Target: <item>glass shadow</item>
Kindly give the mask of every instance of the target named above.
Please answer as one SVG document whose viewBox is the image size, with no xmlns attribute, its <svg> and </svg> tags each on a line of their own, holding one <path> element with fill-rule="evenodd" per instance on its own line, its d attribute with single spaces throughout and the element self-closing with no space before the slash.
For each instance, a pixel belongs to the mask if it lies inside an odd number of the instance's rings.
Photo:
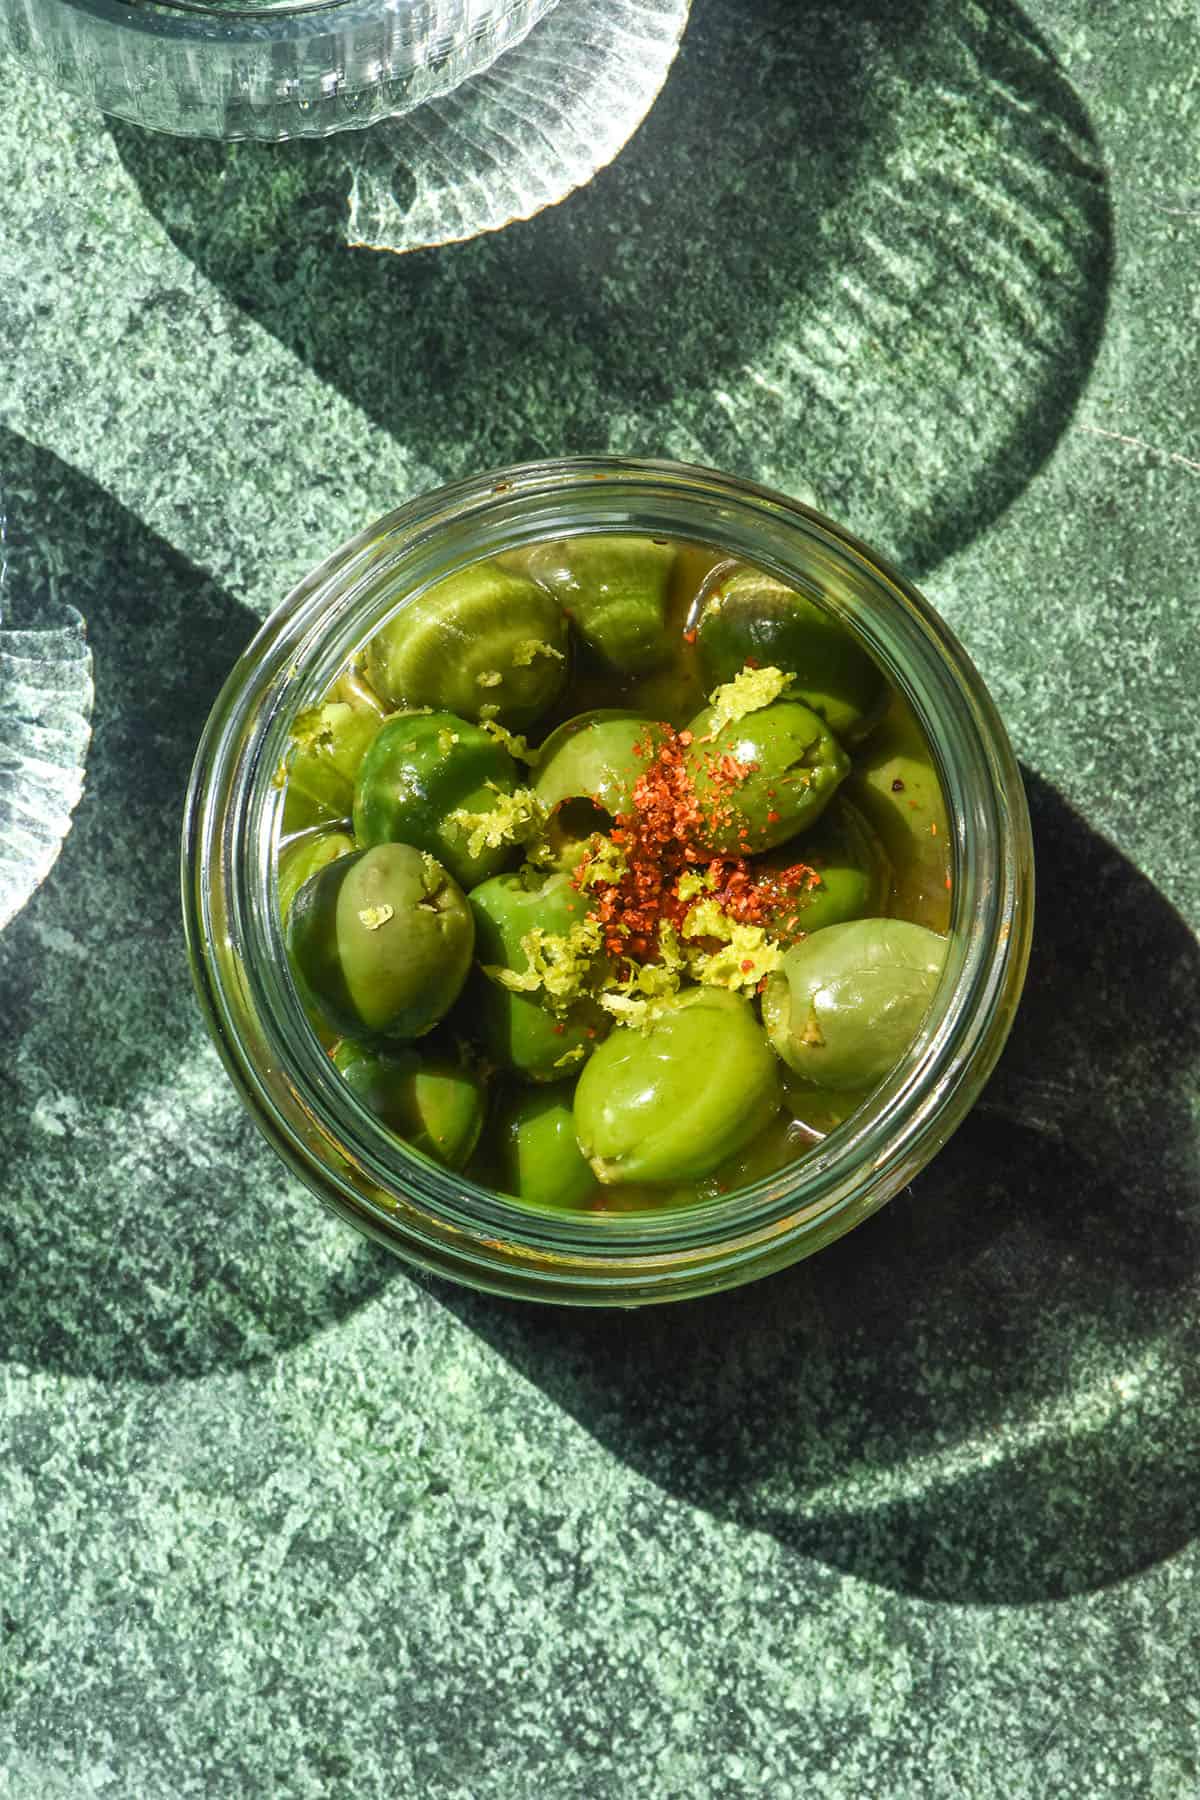
<svg viewBox="0 0 1200 1800">
<path fill-rule="evenodd" d="M 1200 1069 L 1200 951 L 1195 934 L 1147 880 L 1037 776 L 1028 776 L 1040 880 L 1035 939 L 1027 990 L 1013 1035 L 981 1105 L 917 1182 L 873 1220 L 812 1261 L 749 1289 L 683 1306 L 613 1317 L 514 1307 L 441 1288 L 440 1299 L 629 1464 L 670 1495 L 751 1529 L 768 1531 L 794 1552 L 897 1590 L 948 1602 L 1018 1603 L 1062 1598 L 1113 1583 L 1183 1548 L 1200 1528 L 1200 1451 L 1194 1430 L 1200 1328 L 1194 1298 L 1200 1255 L 1200 1146 L 1195 1102 Z"/>
<path fill-rule="evenodd" d="M 355 137 L 280 146 L 182 144 L 115 122 L 112 137 L 143 198 L 183 252 L 242 308 L 444 479 L 524 458 L 597 450 L 673 455 L 732 469 L 807 495 L 918 574 L 970 539 L 1019 495 L 1069 422 L 1102 332 L 1113 254 L 1106 174 L 1083 105 L 1022 12 L 1002 0 L 696 0 L 681 53 L 653 111 L 614 164 L 563 204 L 493 236 L 402 257 L 347 247 L 347 200 L 355 181 Z M 413 170 L 398 165 L 396 182 L 412 187 Z"/>
<path fill-rule="evenodd" d="M 11 511 L 10 574 L 32 612 L 47 594 L 80 610 L 94 659 L 95 701 L 83 796 L 54 868 L 0 937 L 0 1013 L 9 1050 L 0 1066 L 0 1277 L 6 1298 L 0 1321 L 0 1358 L 102 1378 L 195 1376 L 255 1360 L 301 1341 L 371 1297 L 396 1270 L 392 1260 L 325 1218 L 286 1176 L 245 1115 L 210 1045 L 190 986 L 180 921 L 178 851 L 182 804 L 192 757 L 210 704 L 258 622 L 100 489 L 48 452 L 0 429 L 0 461 Z"/>
</svg>

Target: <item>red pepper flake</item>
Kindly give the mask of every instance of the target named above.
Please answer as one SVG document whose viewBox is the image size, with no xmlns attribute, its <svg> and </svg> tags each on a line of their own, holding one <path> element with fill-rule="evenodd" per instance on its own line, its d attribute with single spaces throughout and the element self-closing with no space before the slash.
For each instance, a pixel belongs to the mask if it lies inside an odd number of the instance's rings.
<svg viewBox="0 0 1200 1800">
<path fill-rule="evenodd" d="M 818 884 L 819 877 L 803 862 L 783 870 L 756 876 L 743 855 L 714 855 L 705 844 L 714 832 L 734 828 L 743 852 L 750 854 L 750 830 L 728 797 L 755 768 L 726 753 L 710 752 L 705 757 L 707 784 L 703 808 L 694 784 L 686 753 L 694 743 L 693 734 L 663 725 L 654 743 L 645 749 L 649 764 L 636 781 L 630 810 L 619 815 L 609 836 L 623 851 L 627 867 L 617 882 L 598 882 L 592 892 L 590 917 L 600 925 L 604 948 L 622 970 L 636 963 L 657 961 L 661 953 L 659 930 L 666 923 L 680 933 L 694 900 L 679 898 L 681 877 L 704 868 L 708 898 L 733 922 L 789 930 L 778 922 L 798 891 Z M 576 888 L 583 888 L 591 858 L 585 858 L 574 875 Z M 752 972 L 753 962 L 742 965 L 744 973 Z"/>
<path fill-rule="evenodd" d="M 935 837 L 938 834 L 936 821 L 930 823 L 930 834 Z"/>
<path fill-rule="evenodd" d="M 780 820 L 780 816 L 778 812 L 773 809 L 768 811 L 766 816 L 768 824 L 777 824 Z"/>
<path fill-rule="evenodd" d="M 947 873 L 944 884 L 947 891 L 951 891 L 951 878 Z"/>
<path fill-rule="evenodd" d="M 684 631 L 683 635 L 685 642 L 690 645 L 694 645 L 697 639 L 697 631 L 695 627 Z"/>
<path fill-rule="evenodd" d="M 753 959 L 744 959 L 739 966 L 742 973 L 751 973 L 754 967 Z"/>
<path fill-rule="evenodd" d="M 554 1034 L 560 1036 L 565 1034 L 566 1029 L 565 1025 L 561 1023 L 557 1023 L 552 1028 Z"/>
<path fill-rule="evenodd" d="M 750 657 L 746 657 L 744 667 L 753 670 L 758 670 L 761 666 L 760 662 L 756 658 Z"/>
</svg>

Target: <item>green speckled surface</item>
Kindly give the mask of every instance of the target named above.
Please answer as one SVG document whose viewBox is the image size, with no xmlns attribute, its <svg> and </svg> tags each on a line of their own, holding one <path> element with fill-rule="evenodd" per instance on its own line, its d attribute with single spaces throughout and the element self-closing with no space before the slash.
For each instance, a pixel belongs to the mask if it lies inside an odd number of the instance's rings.
<svg viewBox="0 0 1200 1800">
<path fill-rule="evenodd" d="M 1186 1796 L 1200 1791 L 1198 1116 L 1200 373 L 1195 359 L 1198 111 L 1192 0 L 1041 0 L 1024 14 L 1002 0 L 700 0 L 659 106 L 616 164 L 557 210 L 458 248 L 393 259 L 342 245 L 347 145 L 227 152 L 110 127 L 6 64 L 0 134 L 0 474 L 10 529 L 5 628 L 39 628 L 76 606 L 94 655 L 95 700 L 85 793 L 54 869 L 0 936 L 0 1267 L 0 1793 L 7 1797 L 550 1796 Z M 605 448 L 698 457 L 806 493 L 909 564 L 991 682 L 1029 775 L 1042 891 L 1028 1002 L 986 1102 L 914 1190 L 817 1262 L 726 1299 L 621 1321 L 524 1310 L 420 1282 L 322 1217 L 278 1169 L 228 1094 L 186 988 L 173 867 L 182 784 L 208 703 L 256 620 L 326 549 L 404 496 L 458 472 L 528 454 Z"/>
</svg>

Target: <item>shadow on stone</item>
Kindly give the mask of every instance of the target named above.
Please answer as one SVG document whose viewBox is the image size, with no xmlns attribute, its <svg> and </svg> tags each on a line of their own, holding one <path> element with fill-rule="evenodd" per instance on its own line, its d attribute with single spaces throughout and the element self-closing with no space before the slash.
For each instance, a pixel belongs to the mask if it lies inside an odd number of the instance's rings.
<svg viewBox="0 0 1200 1800">
<path fill-rule="evenodd" d="M 1110 1584 L 1181 1549 L 1200 1528 L 1200 1456 L 1194 1431 L 1199 1343 L 1191 1318 L 1200 1243 L 1200 1157 L 1193 1100 L 1200 1063 L 1200 954 L 1194 934 L 1147 881 L 1037 777 L 1029 778 L 1040 882 L 1034 955 L 1020 1020 L 982 1104 L 916 1184 L 875 1219 L 816 1259 L 754 1288 L 681 1307 L 613 1318 L 518 1309 L 441 1290 L 441 1299 L 614 1451 L 670 1493 L 846 1572 L 926 1599 L 1016 1604 L 1061 1598 Z"/>
<path fill-rule="evenodd" d="M 1054 446 L 1081 392 L 1103 325 L 1112 255 L 1106 178 L 1083 106 L 1020 10 L 1003 0 L 697 0 L 680 57 L 654 110 L 614 165 L 562 205 L 493 237 L 400 258 L 346 247 L 346 201 L 355 176 L 355 137 L 280 146 L 181 144 L 114 122 L 113 138 L 146 201 L 184 252 L 258 321 L 444 477 L 527 457 L 601 449 L 692 457 L 804 492 L 918 573 L 970 538 L 1014 499 Z"/>
<path fill-rule="evenodd" d="M 209 1043 L 190 989 L 180 922 L 178 847 L 185 787 L 195 745 L 217 689 L 256 626 L 250 615 L 89 481 L 45 451 L 0 431 L 0 455 L 10 511 L 9 576 L 14 613 L 33 617 L 43 603 L 69 602 L 83 614 L 95 661 L 95 707 L 83 798 L 53 871 L 0 937 L 0 1010 L 9 1049 L 0 1068 L 0 1275 L 6 1299 L 0 1321 L 0 1357 L 100 1377 L 167 1378 L 237 1365 L 300 1341 L 376 1293 L 395 1267 L 389 1259 L 329 1222 L 290 1184 L 242 1111 Z"/>
</svg>

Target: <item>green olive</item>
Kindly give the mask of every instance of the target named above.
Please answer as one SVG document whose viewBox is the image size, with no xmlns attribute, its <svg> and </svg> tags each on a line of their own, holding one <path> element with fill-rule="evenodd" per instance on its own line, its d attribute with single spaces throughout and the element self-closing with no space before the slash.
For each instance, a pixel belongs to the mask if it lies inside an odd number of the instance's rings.
<svg viewBox="0 0 1200 1800">
<path fill-rule="evenodd" d="M 281 923 L 286 924 L 295 896 L 307 881 L 319 871 L 338 859 L 355 851 L 355 840 L 342 831 L 327 830 L 307 835 L 285 846 L 280 854 L 278 869 L 278 900 Z"/>
<path fill-rule="evenodd" d="M 481 845 L 472 854 L 469 830 L 452 816 L 458 810 L 477 815 L 491 813 L 517 785 L 517 768 L 508 751 L 479 725 L 445 712 L 424 713 L 406 712 L 395 716 L 379 729 L 359 769 L 354 795 L 353 814 L 356 837 L 364 847 L 387 842 L 405 842 L 436 856 L 462 886 L 470 887 L 497 873 L 514 859 L 511 844 Z"/>
<path fill-rule="evenodd" d="M 357 770 L 380 725 L 379 716 L 336 700 L 302 711 L 293 722 L 288 756 L 283 830 L 290 834 L 321 822 L 342 821 L 350 817 Z"/>
<path fill-rule="evenodd" d="M 575 1125 L 580 1147 L 602 1183 L 702 1180 L 767 1126 L 780 1105 L 779 1070 L 748 1002 L 727 990 L 699 987 L 683 991 L 663 1004 L 663 1012 L 646 1028 L 619 1027 L 595 1053 L 580 1077 L 575 1096 Z"/>
<path fill-rule="evenodd" d="M 525 570 L 554 594 L 586 646 L 611 670 L 636 676 L 661 665 L 671 653 L 667 617 L 677 553 L 674 545 L 636 536 L 585 536 L 542 544 L 521 556 Z"/>
<path fill-rule="evenodd" d="M 879 843 L 859 815 L 839 793 L 813 830 L 802 841 L 781 847 L 755 860 L 753 873 L 760 882 L 765 876 L 786 877 L 789 870 L 799 871 L 793 882 L 783 881 L 784 894 L 778 903 L 765 910 L 761 921 L 769 935 L 788 939 L 861 917 L 879 915 L 884 909 L 890 888 L 890 867 Z"/>
<path fill-rule="evenodd" d="M 713 731 L 720 718 L 712 706 L 691 721 L 687 768 L 703 814 L 698 839 L 707 850 L 726 855 L 751 855 L 776 847 L 816 821 L 850 769 L 849 759 L 823 721 L 804 704 L 784 698 Z"/>
<path fill-rule="evenodd" d="M 546 840 L 558 868 L 570 868 L 578 859 L 576 851 L 592 833 L 608 830 L 617 815 L 631 811 L 635 782 L 648 768 L 665 735 L 662 725 L 640 714 L 618 710 L 598 710 L 578 715 L 556 728 L 539 751 L 534 790 L 549 815 Z"/>
<path fill-rule="evenodd" d="M 302 995 L 334 1029 L 356 1036 L 412 1039 L 424 1035 L 453 1005 L 470 969 L 474 939 L 473 914 L 460 888 L 433 857 L 407 844 L 384 844 L 343 857 L 318 872 L 299 890 L 291 907 L 286 934 L 290 961 Z"/>
<path fill-rule="evenodd" d="M 533 1205 L 568 1210 L 581 1208 L 596 1192 L 596 1177 L 577 1146 L 572 1104 L 574 1085 L 559 1083 L 554 1086 L 525 1090 L 510 1097 L 500 1108 L 496 1129 L 499 1162 L 498 1181 L 501 1189 Z"/>
<path fill-rule="evenodd" d="M 769 977 L 762 1001 L 763 1017 L 772 1046 L 787 1065 L 815 1086 L 839 1090 L 870 1088 L 884 1078 L 905 1054 L 921 1027 L 940 978 L 947 951 L 947 940 L 919 925 L 901 919 L 862 919 L 826 928 L 789 950 L 779 971 Z"/>
<path fill-rule="evenodd" d="M 892 863 L 893 881 L 888 910 L 939 931 L 948 930 L 950 915 L 951 842 L 945 798 L 928 746 L 910 712 L 897 702 L 857 757 L 845 791 L 879 837 Z"/>
<path fill-rule="evenodd" d="M 451 1169 L 458 1170 L 468 1161 L 480 1137 L 485 1113 L 485 1091 L 479 1076 L 445 1058 L 432 1058 L 405 1047 L 382 1055 L 346 1038 L 335 1049 L 332 1060 L 359 1100 L 410 1147 Z"/>
<path fill-rule="evenodd" d="M 464 1028 L 474 1032 L 491 1062 L 531 1082 L 558 1082 L 575 1073 L 612 1024 L 608 1016 L 589 996 L 573 1000 L 565 995 L 560 1006 L 550 1006 L 544 990 L 514 991 L 488 970 L 505 970 L 524 976 L 531 964 L 521 941 L 536 929 L 560 941 L 584 921 L 590 902 L 574 888 L 567 873 L 546 876 L 526 871 L 495 877 L 472 890 L 469 900 L 476 927 L 476 954 L 480 966 L 464 1000 Z"/>
<path fill-rule="evenodd" d="M 372 686 L 393 707 L 429 706 L 472 720 L 493 716 L 511 729 L 524 729 L 552 706 L 566 685 L 569 634 L 567 623 L 556 600 L 545 588 L 493 561 L 483 561 L 439 583 L 405 606 L 376 633 L 368 648 L 367 671 Z"/>
<path fill-rule="evenodd" d="M 698 596 L 692 615 L 699 655 L 710 687 L 730 681 L 746 665 L 781 668 L 797 677 L 793 691 L 845 742 L 855 742 L 869 731 L 886 704 L 887 683 L 876 662 L 832 612 L 770 576 L 737 564 L 724 564 L 715 569 Z"/>
<path fill-rule="evenodd" d="M 784 1107 L 797 1129 L 810 1145 L 821 1141 L 851 1117 L 870 1095 L 871 1087 L 848 1089 L 834 1089 L 813 1085 L 785 1067 L 783 1077 Z"/>
</svg>

